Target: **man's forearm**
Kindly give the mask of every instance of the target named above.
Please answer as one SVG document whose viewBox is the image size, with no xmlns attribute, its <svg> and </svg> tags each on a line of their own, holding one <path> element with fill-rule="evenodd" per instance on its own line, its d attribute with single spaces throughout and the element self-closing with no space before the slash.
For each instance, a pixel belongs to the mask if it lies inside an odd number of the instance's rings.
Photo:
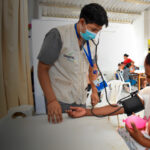
<svg viewBox="0 0 150 150">
<path fill-rule="evenodd" d="M 94 69 L 91 67 L 89 69 L 89 78 L 91 85 L 92 91 L 93 93 L 97 93 L 97 89 L 93 82 L 95 79 L 96 81 L 97 75 L 95 74 L 93 74 Z M 97 69 L 94 65 L 95 70 L 97 70 Z"/>
<path fill-rule="evenodd" d="M 50 78 L 48 72 L 48 70 L 42 68 L 38 68 L 38 75 L 39 81 L 43 91 L 46 98 L 47 102 L 52 102 L 50 101 L 56 100 L 56 97 L 51 85 Z"/>
<path fill-rule="evenodd" d="M 93 82 L 91 82 L 92 93 L 97 93 L 97 89 Z"/>
<path fill-rule="evenodd" d="M 93 111 L 93 113 L 96 115 L 106 115 L 115 111 L 120 108 L 119 106 L 115 107 L 109 106 L 110 105 L 98 108 L 94 108 Z M 124 112 L 124 108 L 121 108 L 120 110 L 112 114 L 113 115 L 123 114 Z M 86 116 L 92 116 L 93 115 L 91 111 L 91 109 L 86 109 Z"/>
</svg>

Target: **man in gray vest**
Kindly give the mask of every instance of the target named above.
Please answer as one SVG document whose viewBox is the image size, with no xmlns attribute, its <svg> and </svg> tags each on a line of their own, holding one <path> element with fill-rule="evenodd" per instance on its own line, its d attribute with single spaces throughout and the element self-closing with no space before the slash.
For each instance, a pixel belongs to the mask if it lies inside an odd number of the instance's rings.
<svg viewBox="0 0 150 150">
<path fill-rule="evenodd" d="M 91 81 L 92 89 L 91 101 L 92 105 L 96 105 L 98 103 L 99 99 L 96 88 L 93 83 L 92 80 L 96 78 L 96 74 L 93 73 L 97 68 L 94 62 L 95 50 L 95 46 L 91 40 L 95 38 L 96 34 L 101 30 L 103 25 L 108 26 L 108 21 L 107 14 L 103 7 L 95 3 L 90 4 L 86 5 L 82 8 L 79 21 L 75 24 L 67 25 L 54 28 L 47 33 L 44 40 L 42 45 L 41 50 L 38 56 L 39 61 L 38 68 L 38 75 L 40 83 L 46 99 L 47 111 L 49 122 L 51 119 L 53 123 L 58 123 L 62 121 L 62 114 L 72 106 L 85 107 L 87 97 L 86 88 L 87 84 L 87 80 L 86 75 L 88 74 Z"/>
</svg>

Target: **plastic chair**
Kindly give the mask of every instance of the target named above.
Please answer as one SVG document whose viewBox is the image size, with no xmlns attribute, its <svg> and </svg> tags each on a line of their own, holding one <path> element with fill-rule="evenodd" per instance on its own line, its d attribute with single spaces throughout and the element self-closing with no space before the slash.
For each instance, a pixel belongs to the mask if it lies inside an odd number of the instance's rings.
<svg viewBox="0 0 150 150">
<path fill-rule="evenodd" d="M 128 85 L 129 89 L 129 91 L 127 92 L 131 93 L 131 83 L 129 82 L 125 82 L 123 76 L 122 72 L 117 72 L 119 73 L 116 73 L 118 77 L 118 78 L 121 82 L 122 81 L 124 87 L 124 85 Z"/>
<path fill-rule="evenodd" d="M 116 104 L 117 102 L 120 98 L 122 91 L 124 83 L 123 81 L 119 80 L 112 80 L 107 83 L 108 84 L 107 93 L 108 99 L 111 104 Z M 108 103 L 106 104 L 106 100 L 105 91 L 103 90 L 101 95 L 103 95 L 102 100 L 102 102 L 105 101 L 105 105 L 109 105 L 108 104 Z M 119 129 L 120 126 L 120 122 L 119 115 L 116 115 L 117 119 L 117 125 Z M 109 122 L 111 117 L 113 120 L 115 116 L 108 116 L 108 117 Z"/>
<path fill-rule="evenodd" d="M 107 83 L 108 84 L 107 89 L 107 93 L 108 99 L 111 104 L 116 104 L 119 99 L 119 97 L 120 97 L 123 86 L 124 83 L 122 81 L 118 80 L 112 80 Z M 102 90 L 101 97 L 102 102 L 97 104 L 95 107 L 100 107 L 108 105 L 106 98 L 106 95 L 105 90 Z M 92 90 L 90 90 L 89 93 L 86 103 L 86 105 L 87 107 L 91 107 L 91 98 Z M 117 118 L 118 128 L 120 125 L 119 121 L 119 117 L 117 114 Z M 110 116 L 109 115 L 108 120 L 110 120 Z"/>
<path fill-rule="evenodd" d="M 108 93 L 108 97 L 111 103 L 117 103 L 117 102 L 119 99 L 119 97 L 121 93 L 123 86 L 124 83 L 122 81 L 118 80 L 112 80 L 108 82 L 108 89 L 109 87 Z"/>
<path fill-rule="evenodd" d="M 122 87 L 123 89 L 124 82 L 123 82 L 119 80 L 112 80 L 107 83 L 108 85 L 106 89 L 107 91 L 107 95 L 110 102 L 111 103 L 116 103 L 119 99 L 120 94 L 121 96 Z M 102 102 L 96 105 L 95 107 L 98 107 L 96 106 L 100 107 L 108 104 L 106 98 L 105 94 L 105 90 L 103 89 L 101 92 L 101 97 L 100 97 L 102 101 Z M 91 107 L 91 97 L 92 91 L 91 89 L 88 93 L 87 101 L 86 102 L 86 106 L 89 107 L 87 106 Z"/>
</svg>

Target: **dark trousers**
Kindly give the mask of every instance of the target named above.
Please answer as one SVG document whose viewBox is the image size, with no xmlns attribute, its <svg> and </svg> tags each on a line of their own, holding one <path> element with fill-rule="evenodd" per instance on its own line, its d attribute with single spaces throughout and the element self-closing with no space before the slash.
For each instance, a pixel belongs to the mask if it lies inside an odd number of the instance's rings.
<svg viewBox="0 0 150 150">
<path fill-rule="evenodd" d="M 58 103 L 60 104 L 62 109 L 62 113 L 65 113 L 67 109 L 68 111 L 70 108 L 70 106 L 75 107 L 81 107 L 86 108 L 86 104 L 78 104 L 74 103 L 70 104 L 61 102 Z M 45 105 L 47 102 L 45 97 L 45 99 Z M 46 114 L 47 112 L 47 106 L 46 108 Z"/>
</svg>

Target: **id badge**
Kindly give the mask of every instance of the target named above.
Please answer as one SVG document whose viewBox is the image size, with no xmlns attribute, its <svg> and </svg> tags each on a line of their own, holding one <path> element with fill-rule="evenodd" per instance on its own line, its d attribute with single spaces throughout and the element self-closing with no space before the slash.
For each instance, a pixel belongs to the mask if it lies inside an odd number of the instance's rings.
<svg viewBox="0 0 150 150">
<path fill-rule="evenodd" d="M 102 76 L 97 76 L 99 77 L 95 80 L 93 82 L 96 87 L 98 92 L 102 91 L 106 86 L 107 88 L 107 84 L 105 80 L 103 81 L 101 77 Z"/>
</svg>

